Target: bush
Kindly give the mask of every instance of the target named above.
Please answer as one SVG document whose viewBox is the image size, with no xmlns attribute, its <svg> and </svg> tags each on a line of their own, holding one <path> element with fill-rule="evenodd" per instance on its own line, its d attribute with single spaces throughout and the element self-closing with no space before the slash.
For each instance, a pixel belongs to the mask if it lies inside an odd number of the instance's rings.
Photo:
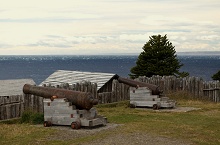
<svg viewBox="0 0 220 145">
<path fill-rule="evenodd" d="M 21 117 L 21 123 L 25 123 L 38 124 L 42 124 L 44 121 L 44 115 L 41 113 L 30 111 L 24 111 Z"/>
</svg>

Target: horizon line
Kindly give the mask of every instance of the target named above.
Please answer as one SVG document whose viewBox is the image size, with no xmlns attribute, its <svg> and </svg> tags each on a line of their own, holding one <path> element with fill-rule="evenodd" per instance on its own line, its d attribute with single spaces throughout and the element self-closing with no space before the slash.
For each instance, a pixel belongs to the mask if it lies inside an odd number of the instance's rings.
<svg viewBox="0 0 220 145">
<path fill-rule="evenodd" d="M 0 54 L 0 56 L 50 56 L 48 55 L 55 56 L 78 56 L 76 55 L 81 56 L 87 56 L 92 55 L 96 56 L 103 55 L 138 55 L 142 52 L 138 53 L 108 53 L 92 54 Z M 186 51 L 176 52 L 177 55 L 220 55 L 220 50 L 218 51 Z"/>
</svg>

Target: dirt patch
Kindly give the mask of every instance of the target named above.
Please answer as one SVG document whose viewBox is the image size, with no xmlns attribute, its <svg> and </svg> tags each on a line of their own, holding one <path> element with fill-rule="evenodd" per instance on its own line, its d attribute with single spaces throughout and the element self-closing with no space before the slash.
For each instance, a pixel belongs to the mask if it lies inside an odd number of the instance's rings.
<svg viewBox="0 0 220 145">
<path fill-rule="evenodd" d="M 81 145 L 111 145 L 109 144 L 118 145 L 139 145 L 172 145 L 170 144 L 179 145 L 190 145 L 190 143 L 185 142 L 187 141 L 177 140 L 173 139 L 164 137 L 157 136 L 153 136 L 148 134 L 140 133 L 132 133 L 128 134 L 123 134 L 110 136 L 104 139 L 96 140 L 89 143 L 85 143 Z"/>
<path fill-rule="evenodd" d="M 174 107 L 176 108 L 168 109 L 162 109 L 158 111 L 174 112 L 188 112 L 198 110 L 202 109 L 201 108 L 189 107 Z"/>
<path fill-rule="evenodd" d="M 76 130 L 77 129 L 73 129 L 69 126 L 52 126 L 53 129 L 57 129 L 61 131 L 68 131 L 70 132 L 82 134 L 82 133 L 91 134 L 99 132 L 104 130 L 108 130 L 113 129 L 117 127 L 123 125 L 121 124 L 117 124 L 107 123 L 107 124 L 106 126 L 92 127 L 94 128 L 82 127 L 83 128 Z"/>
<path fill-rule="evenodd" d="M 188 112 L 198 110 L 202 109 L 201 108 L 189 107 L 176 107 L 174 108 L 163 108 L 158 110 L 154 110 L 152 111 L 165 112 Z M 152 110 L 152 108 L 136 108 L 134 109 L 147 110 Z"/>
</svg>

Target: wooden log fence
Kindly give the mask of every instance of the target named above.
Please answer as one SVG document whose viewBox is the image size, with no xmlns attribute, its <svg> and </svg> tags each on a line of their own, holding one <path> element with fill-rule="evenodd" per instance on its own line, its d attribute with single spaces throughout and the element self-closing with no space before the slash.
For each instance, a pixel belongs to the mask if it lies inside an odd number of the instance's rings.
<svg viewBox="0 0 220 145">
<path fill-rule="evenodd" d="M 24 102 L 23 98 L 24 99 L 22 95 L 15 95 L 11 96 L 0 96 L 0 120 L 5 120 L 7 119 L 20 117 L 22 112 L 24 111 Z"/>
<path fill-rule="evenodd" d="M 202 80 L 201 78 L 195 77 L 177 78 L 174 76 L 154 76 L 150 78 L 146 77 L 140 77 L 136 79 L 136 80 L 160 86 L 160 89 L 164 91 L 165 95 L 167 93 L 179 91 L 184 91 L 193 95 L 188 96 L 191 96 L 198 99 L 205 99 L 209 100 L 213 102 L 220 102 L 220 81 L 211 81 L 207 82 Z M 43 113 L 43 98 L 39 96 L 30 95 L 22 94 L 24 95 L 8 96 L 0 96 L 0 120 L 3 120 L 13 118 L 20 117 L 24 110 L 30 110 Z M 58 86 L 47 85 L 47 87 L 52 87 L 63 88 L 78 91 L 87 92 L 91 92 L 95 98 L 98 98 L 100 103 L 102 104 L 122 101 L 130 99 L 130 86 L 120 83 L 116 80 L 113 80 L 112 85 L 112 92 L 103 92 L 97 93 L 97 84 L 89 82 L 76 83 L 72 85 L 66 84 L 56 85 Z"/>
<path fill-rule="evenodd" d="M 218 81 L 203 81 L 202 78 L 194 77 L 176 78 L 178 77 L 172 76 L 154 76 L 152 77 L 140 77 L 135 80 L 139 81 L 157 85 L 165 92 L 165 94 L 170 92 L 183 91 L 193 95 L 189 95 L 191 96 L 198 99 L 204 99 L 209 100 L 213 102 L 220 102 L 220 82 Z"/>
<path fill-rule="evenodd" d="M 122 101 L 129 100 L 130 98 L 130 87 L 127 85 L 120 83 L 116 80 L 113 80 L 112 85 L 112 92 L 106 92 L 98 93 L 98 97 L 100 105 L 101 104 L 110 103 Z"/>
</svg>

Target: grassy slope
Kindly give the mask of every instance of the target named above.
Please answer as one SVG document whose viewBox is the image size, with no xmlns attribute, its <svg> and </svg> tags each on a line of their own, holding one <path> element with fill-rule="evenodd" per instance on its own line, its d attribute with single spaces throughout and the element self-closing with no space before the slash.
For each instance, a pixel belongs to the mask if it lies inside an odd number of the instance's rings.
<svg viewBox="0 0 220 145">
<path fill-rule="evenodd" d="M 124 133 L 125 134 L 139 132 L 168 137 L 180 139 L 187 140 L 196 144 L 220 144 L 220 104 L 217 104 L 204 101 L 189 100 L 185 100 L 181 95 L 181 98 L 178 94 L 170 97 L 178 97 L 178 106 L 184 106 L 197 107 L 202 109 L 195 111 L 178 113 L 172 112 L 162 112 L 150 110 L 146 110 L 132 109 L 127 107 L 128 102 L 112 104 L 108 105 L 101 105 L 97 106 L 99 113 L 107 117 L 110 123 L 125 124 L 112 131 L 99 132 L 93 135 L 72 140 L 64 141 L 58 141 L 55 139 L 52 141 L 48 141 L 46 138 L 52 134 L 56 134 L 57 129 L 56 131 L 51 128 L 43 128 L 30 125 L 26 124 L 9 124 L 1 123 L 0 125 L 1 129 L 0 134 L 0 144 L 30 144 L 37 143 L 46 144 L 50 143 L 57 144 L 69 144 L 75 142 L 75 143 L 88 142 L 95 139 L 105 138 L 107 136 Z"/>
<path fill-rule="evenodd" d="M 109 121 L 116 123 L 121 123 L 127 125 L 123 128 L 123 132 L 127 133 L 130 132 L 144 132 L 152 134 L 159 135 L 176 138 L 188 140 L 200 144 L 220 144 L 220 104 L 208 103 L 196 101 L 190 101 L 188 102 L 179 102 L 185 106 L 190 106 L 202 108 L 203 109 L 197 111 L 177 113 L 150 111 L 133 109 L 121 107 L 111 108 L 103 108 L 98 111 L 107 116 Z"/>
</svg>

